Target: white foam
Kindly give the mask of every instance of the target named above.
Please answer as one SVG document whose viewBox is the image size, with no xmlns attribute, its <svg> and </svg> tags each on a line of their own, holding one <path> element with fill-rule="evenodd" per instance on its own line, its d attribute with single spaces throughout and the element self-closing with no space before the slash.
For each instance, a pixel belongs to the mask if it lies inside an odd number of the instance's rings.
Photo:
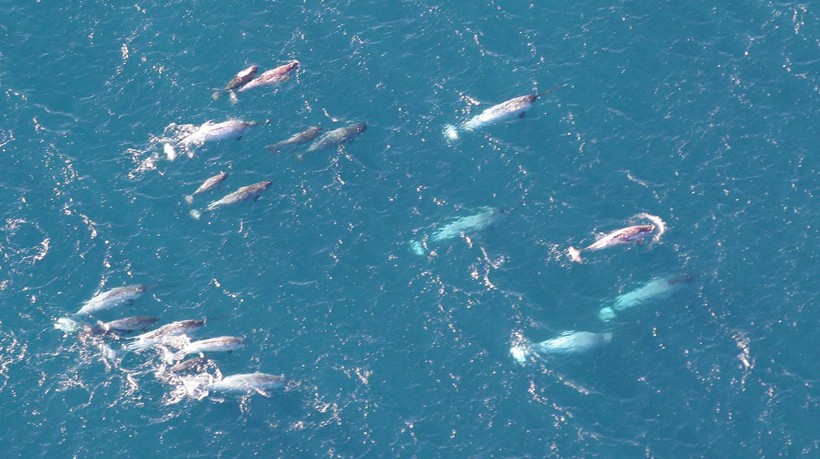
<svg viewBox="0 0 820 459">
<path fill-rule="evenodd" d="M 458 139 L 459 135 L 457 127 L 450 124 L 445 125 L 443 130 L 443 134 L 445 138 L 452 141 Z"/>
<path fill-rule="evenodd" d="M 664 221 L 658 216 L 653 215 L 646 213 L 642 213 L 637 215 L 636 214 L 636 218 L 643 218 L 651 221 L 657 228 L 657 233 L 654 235 L 653 240 L 654 242 L 658 242 L 666 230 L 666 225 Z"/>
<path fill-rule="evenodd" d="M 176 151 L 172 145 L 168 143 L 164 143 L 163 146 L 163 150 L 166 155 L 166 156 L 169 161 L 173 161 L 175 160 L 177 156 L 177 152 Z"/>
<path fill-rule="evenodd" d="M 527 357 L 529 353 L 527 349 L 523 346 L 519 345 L 511 346 L 510 353 L 513 358 L 517 363 L 522 364 L 526 363 Z"/>
<path fill-rule="evenodd" d="M 54 328 L 62 331 L 67 334 L 72 333 L 78 330 L 79 324 L 74 320 L 70 318 L 66 317 L 61 317 L 56 320 L 54 324 Z"/>
</svg>

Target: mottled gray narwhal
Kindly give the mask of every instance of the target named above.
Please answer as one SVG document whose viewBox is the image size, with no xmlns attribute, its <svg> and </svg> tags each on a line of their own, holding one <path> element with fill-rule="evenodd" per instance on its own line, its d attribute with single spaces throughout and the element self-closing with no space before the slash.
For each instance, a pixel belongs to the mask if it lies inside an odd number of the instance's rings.
<svg viewBox="0 0 820 459">
<path fill-rule="evenodd" d="M 207 211 L 209 212 L 224 206 L 250 200 L 257 200 L 262 192 L 268 188 L 272 182 L 267 180 L 241 187 L 218 200 L 211 202 L 204 210 L 191 210 L 189 213 L 191 217 L 197 220 L 201 217 L 202 213 Z"/>
</svg>

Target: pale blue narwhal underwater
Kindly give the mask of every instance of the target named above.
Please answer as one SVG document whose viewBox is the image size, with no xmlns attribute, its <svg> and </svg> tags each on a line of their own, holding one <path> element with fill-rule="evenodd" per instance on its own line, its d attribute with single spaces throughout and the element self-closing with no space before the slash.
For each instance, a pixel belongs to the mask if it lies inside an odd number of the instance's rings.
<svg viewBox="0 0 820 459">
<path fill-rule="evenodd" d="M 661 278 L 653 279 L 640 287 L 623 294 L 616 297 L 612 305 L 604 307 L 600 310 L 598 316 L 601 321 L 608 322 L 615 318 L 617 314 L 623 311 L 649 302 L 662 300 L 668 298 L 673 294 L 691 282 L 692 276 L 685 274 L 680 274 Z"/>
<path fill-rule="evenodd" d="M 613 334 L 612 330 L 599 333 L 595 332 L 570 330 L 560 333 L 557 337 L 540 342 L 533 343 L 524 338 L 515 343 L 510 350 L 511 355 L 516 362 L 523 364 L 532 356 L 566 355 L 587 352 L 601 347 L 607 344 L 612 340 Z M 606 323 L 615 318 L 618 313 L 646 303 L 667 299 L 691 282 L 692 276 L 684 273 L 670 276 L 654 279 L 637 288 L 615 298 L 612 305 L 602 308 L 598 314 L 599 319 Z"/>
<path fill-rule="evenodd" d="M 475 212 L 465 216 L 455 218 L 437 228 L 429 235 L 423 235 L 419 238 L 408 241 L 412 252 L 417 255 L 422 256 L 429 250 L 431 245 L 437 244 L 450 239 L 476 233 L 483 230 L 495 222 L 503 212 L 497 208 L 484 206 L 486 207 L 479 207 Z"/>
</svg>

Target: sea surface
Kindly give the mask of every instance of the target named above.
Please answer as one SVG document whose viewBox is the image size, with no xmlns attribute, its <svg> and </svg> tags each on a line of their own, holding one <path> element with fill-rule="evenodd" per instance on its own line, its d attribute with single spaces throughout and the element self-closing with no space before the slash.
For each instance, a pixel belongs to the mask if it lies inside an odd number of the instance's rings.
<svg viewBox="0 0 820 459">
<path fill-rule="evenodd" d="M 817 2 L 761 1 L 244 1 L 1 1 L 0 34 L 0 451 L 3 457 L 445 457 L 670 458 L 820 457 L 820 288 L 818 263 L 820 110 L 820 19 Z M 213 376 L 260 371 L 287 377 L 284 389 L 242 394 L 209 393 L 192 396 L 167 376 L 164 362 L 154 352 L 128 353 L 120 340 L 59 331 L 53 325 L 100 291 L 144 283 L 149 291 L 132 303 L 96 313 L 86 323 L 135 315 L 158 316 L 161 323 L 206 317 L 198 336 L 244 335 L 248 346 L 231 353 L 211 353 Z M 240 138 L 207 143 L 170 161 L 163 147 L 174 129 L 233 118 L 260 122 Z M 327 130 L 363 121 L 368 129 L 351 143 L 295 158 L 305 145 L 272 154 L 264 147 L 316 124 Z M 585 253 L 581 265 L 568 259 L 568 246 L 586 247 L 600 234 L 642 222 L 641 212 L 661 217 L 667 228 L 659 240 Z M 551 89 L 524 116 L 447 140 L 442 131 L 502 101 Z M 570 330 L 613 334 L 610 343 L 564 355 L 530 355 L 521 365 L 509 353 L 513 346 L 552 339 Z M 213 100 L 211 94 L 252 63 L 266 70 L 295 59 L 302 65 L 288 82 Z M 598 310 L 654 279 L 680 275 L 690 279 L 681 289 L 621 312 L 607 324 L 598 319 Z M 273 183 L 258 199 L 204 213 L 197 222 L 189 214 L 239 187 L 266 179 Z M 498 209 L 498 217 L 485 227 L 433 243 L 431 234 L 487 207 Z M 231 174 L 222 185 L 187 202 L 183 198 L 220 170 Z M 419 256 L 411 241 L 428 242 Z"/>
</svg>

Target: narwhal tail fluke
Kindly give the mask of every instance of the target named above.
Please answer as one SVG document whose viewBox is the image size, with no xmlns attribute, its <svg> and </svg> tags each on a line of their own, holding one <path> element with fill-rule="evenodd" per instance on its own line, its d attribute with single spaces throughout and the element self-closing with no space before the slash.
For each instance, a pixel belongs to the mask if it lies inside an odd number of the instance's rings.
<svg viewBox="0 0 820 459">
<path fill-rule="evenodd" d="M 575 248 L 575 247 L 570 246 L 567 251 L 568 254 L 571 260 L 575 262 L 580 263 L 582 262 L 581 252 L 580 250 Z"/>
<path fill-rule="evenodd" d="M 197 221 L 200 220 L 202 213 L 202 211 L 201 210 L 193 209 L 189 211 L 189 213 L 190 217 Z"/>
<path fill-rule="evenodd" d="M 189 205 L 193 203 L 194 198 L 193 195 L 187 195 L 183 197 L 185 198 L 184 199 Z"/>
<path fill-rule="evenodd" d="M 605 322 L 609 322 L 614 319 L 616 315 L 616 311 L 611 307 L 604 307 L 599 311 L 598 316 L 601 321 Z"/>
<path fill-rule="evenodd" d="M 211 96 L 212 100 L 216 101 L 217 100 L 220 98 L 223 92 L 223 90 L 217 90 L 213 92 Z"/>
<path fill-rule="evenodd" d="M 419 240 L 411 240 L 410 242 L 409 240 L 409 245 L 412 252 L 416 255 L 420 256 L 424 256 L 425 252 L 424 246 L 422 242 Z"/>
</svg>

